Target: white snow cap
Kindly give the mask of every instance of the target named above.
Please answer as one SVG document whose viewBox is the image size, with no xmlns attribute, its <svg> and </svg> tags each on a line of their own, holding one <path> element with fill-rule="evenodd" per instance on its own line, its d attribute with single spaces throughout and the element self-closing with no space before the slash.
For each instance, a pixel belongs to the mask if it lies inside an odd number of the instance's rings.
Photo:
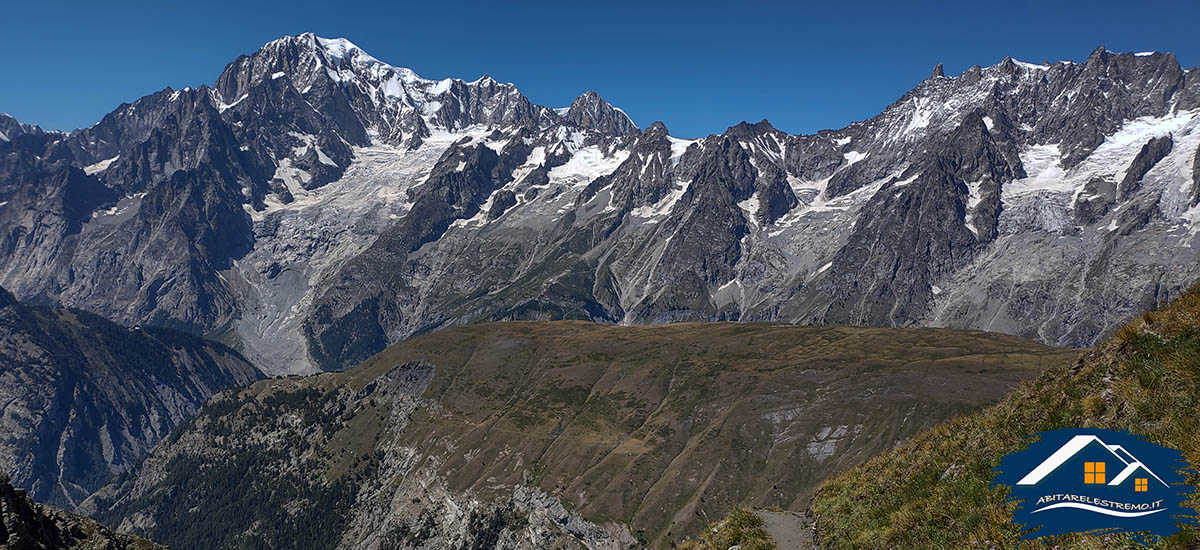
<svg viewBox="0 0 1200 550">
<path fill-rule="evenodd" d="M 365 54 L 365 51 L 360 48 L 348 39 L 339 37 L 335 38 L 326 38 L 318 36 L 310 31 L 299 35 L 295 38 L 308 41 L 312 44 L 319 47 L 327 52 L 330 56 L 338 58 L 343 58 L 347 56 L 352 52 L 359 52 Z"/>
</svg>

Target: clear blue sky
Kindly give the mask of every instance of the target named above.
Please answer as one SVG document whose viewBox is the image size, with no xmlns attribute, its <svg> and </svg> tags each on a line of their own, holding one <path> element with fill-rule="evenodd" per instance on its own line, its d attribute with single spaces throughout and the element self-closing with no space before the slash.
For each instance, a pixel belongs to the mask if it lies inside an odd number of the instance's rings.
<svg viewBox="0 0 1200 550">
<path fill-rule="evenodd" d="M 322 36 L 344 36 L 381 60 L 431 78 L 460 77 L 472 80 L 484 74 L 515 83 L 535 103 L 562 107 L 583 91 L 593 88 L 643 126 L 662 119 L 674 135 L 692 137 L 717 132 L 740 121 L 766 119 L 790 133 L 836 128 L 874 115 L 928 75 L 935 62 L 944 63 L 947 74 L 956 75 L 974 64 L 990 65 L 1009 55 L 1026 61 L 1083 60 L 1097 44 L 1115 51 L 1174 51 L 1185 68 L 1200 65 L 1200 2 L 1096 2 L 929 3 L 825 1 L 810 7 L 799 3 L 659 2 L 393 2 L 377 6 L 334 0 L 271 3 L 213 1 L 197 2 L 8 2 L 0 25 L 4 51 L 0 81 L 0 111 L 51 129 L 71 129 L 92 124 L 119 104 L 169 86 L 177 88 L 213 82 L 227 63 L 278 36 L 312 31 Z"/>
</svg>

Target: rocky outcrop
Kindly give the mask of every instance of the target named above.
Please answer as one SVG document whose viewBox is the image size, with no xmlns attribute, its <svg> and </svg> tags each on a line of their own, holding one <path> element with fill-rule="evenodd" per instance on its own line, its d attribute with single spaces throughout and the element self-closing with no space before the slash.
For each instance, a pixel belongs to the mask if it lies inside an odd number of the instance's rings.
<svg viewBox="0 0 1200 550">
<path fill-rule="evenodd" d="M 6 475 L 0 473 L 0 547 L 9 550 L 89 550 L 94 549 L 117 550 L 157 550 L 166 548 L 139 538 L 117 533 L 91 519 L 33 502 L 25 492 L 13 487 Z"/>
<path fill-rule="evenodd" d="M 1193 161 L 1193 187 L 1191 204 L 1194 206 L 1200 203 L 1200 147 L 1198 147 Z"/>
<path fill-rule="evenodd" d="M 1093 225 L 1109 213 L 1116 201 L 1117 185 L 1109 178 L 1102 176 L 1097 176 L 1088 180 L 1076 200 L 1074 208 L 1075 215 L 1080 222 L 1086 225 Z"/>
<path fill-rule="evenodd" d="M 1143 178 L 1155 165 L 1169 154 L 1173 147 L 1173 142 L 1170 136 L 1163 136 L 1149 140 L 1139 151 L 1126 171 L 1124 178 L 1118 183 L 1117 192 L 1121 200 L 1126 200 L 1139 189 Z"/>
<path fill-rule="evenodd" d="M 7 256 L 0 277 L 11 291 L 22 297 L 81 307 L 126 324 L 152 323 L 197 331 L 227 322 L 234 311 L 233 298 L 217 274 L 251 247 L 250 224 L 242 204 L 255 194 L 254 175 L 260 170 L 246 160 L 228 125 L 222 120 L 203 89 L 176 93 L 174 99 L 148 98 L 142 102 L 158 108 L 138 115 L 156 120 L 150 129 L 142 128 L 146 121 L 113 116 L 91 129 L 45 143 L 13 143 L 0 160 L 4 172 L 21 163 L 31 166 L 0 211 L 0 228 Z M 55 157 L 63 155 L 92 158 L 100 153 L 88 153 L 76 142 L 111 126 L 111 133 L 126 137 L 144 129 L 146 139 L 129 145 L 121 154 L 81 169 Z M 38 185 L 45 180 L 63 182 L 59 185 Z"/>
<path fill-rule="evenodd" d="M 509 209 L 517 204 L 517 199 L 515 193 L 509 190 L 501 190 L 493 196 L 493 201 L 487 213 L 487 220 L 494 221 L 502 215 Z"/>
</svg>

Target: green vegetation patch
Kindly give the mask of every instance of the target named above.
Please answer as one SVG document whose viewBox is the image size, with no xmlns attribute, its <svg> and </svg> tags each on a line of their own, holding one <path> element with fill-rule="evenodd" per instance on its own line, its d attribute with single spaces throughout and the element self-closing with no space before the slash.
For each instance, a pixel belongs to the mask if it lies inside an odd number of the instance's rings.
<svg viewBox="0 0 1200 550">
<path fill-rule="evenodd" d="M 724 519 L 709 525 L 698 538 L 684 542 L 680 547 L 681 550 L 726 550 L 736 545 L 741 550 L 773 550 L 777 548 L 765 529 L 763 520 L 750 511 L 744 508 L 736 508 Z"/>
</svg>

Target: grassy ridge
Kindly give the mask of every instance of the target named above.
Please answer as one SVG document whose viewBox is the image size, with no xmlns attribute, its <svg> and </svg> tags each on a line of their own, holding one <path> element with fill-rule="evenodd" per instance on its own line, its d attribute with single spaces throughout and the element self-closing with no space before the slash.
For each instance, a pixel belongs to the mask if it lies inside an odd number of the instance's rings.
<svg viewBox="0 0 1200 550">
<path fill-rule="evenodd" d="M 1075 364 L 1050 369 L 1035 381 L 1024 383 L 996 406 L 940 425 L 893 451 L 877 457 L 822 485 L 813 502 L 817 533 L 822 548 L 959 548 L 968 547 L 1033 548 L 1139 548 L 1125 537 L 1069 535 L 1035 542 L 1020 541 L 1017 529 L 1010 523 L 1012 505 L 1006 504 L 1007 489 L 991 487 L 992 471 L 1004 456 L 1025 447 L 1024 436 L 1057 428 L 1088 427 L 1125 430 L 1146 436 L 1150 441 L 1180 450 L 1194 466 L 1200 463 L 1200 289 L 1198 285 L 1164 308 L 1147 313 L 1121 328 L 1112 338 Z M 1196 529 L 1188 528 L 1167 540 L 1155 540 L 1154 548 L 1188 548 L 1200 541 Z M 1192 485 L 1200 484 L 1200 478 L 1194 472 L 1188 479 Z"/>
<path fill-rule="evenodd" d="M 1031 379 L 1051 365 L 1074 361 L 1079 351 L 1053 348 L 1008 335 L 972 331 L 706 323 L 627 327 L 562 321 L 495 323 L 443 330 L 399 343 L 350 371 L 262 382 L 212 401 L 186 431 L 156 450 L 137 472 L 96 501 L 104 518 L 115 524 L 138 517 L 144 534 L 178 548 L 320 548 L 362 542 L 377 532 L 400 547 L 454 545 L 463 540 L 443 520 L 450 500 L 479 503 L 468 530 L 477 541 L 509 540 L 539 518 L 513 500 L 515 486 L 550 495 L 574 514 L 597 525 L 616 524 L 644 547 L 661 548 L 704 532 L 705 526 L 739 506 L 803 510 L 817 483 L 948 419 L 994 403 L 1021 380 Z M 400 365 L 428 364 L 419 399 L 404 399 L 380 390 Z"/>
<path fill-rule="evenodd" d="M 1008 335 L 935 329 L 888 329 L 742 324 L 686 323 L 648 327 L 615 327 L 576 322 L 502 323 L 439 332 L 392 347 L 346 376 L 367 381 L 397 362 L 424 359 L 440 366 L 425 396 L 436 396 L 443 407 L 438 414 L 418 413 L 401 438 L 408 445 L 432 451 L 427 442 L 445 439 L 477 453 L 472 460 L 448 456 L 442 471 L 453 488 L 486 494 L 490 485 L 528 482 L 556 496 L 593 521 L 627 524 L 652 547 L 701 530 L 709 517 L 721 517 L 737 505 L 803 508 L 816 483 L 946 419 L 994 402 L 995 397 L 1048 366 L 1077 358 L 1077 351 L 1047 347 Z"/>
</svg>

